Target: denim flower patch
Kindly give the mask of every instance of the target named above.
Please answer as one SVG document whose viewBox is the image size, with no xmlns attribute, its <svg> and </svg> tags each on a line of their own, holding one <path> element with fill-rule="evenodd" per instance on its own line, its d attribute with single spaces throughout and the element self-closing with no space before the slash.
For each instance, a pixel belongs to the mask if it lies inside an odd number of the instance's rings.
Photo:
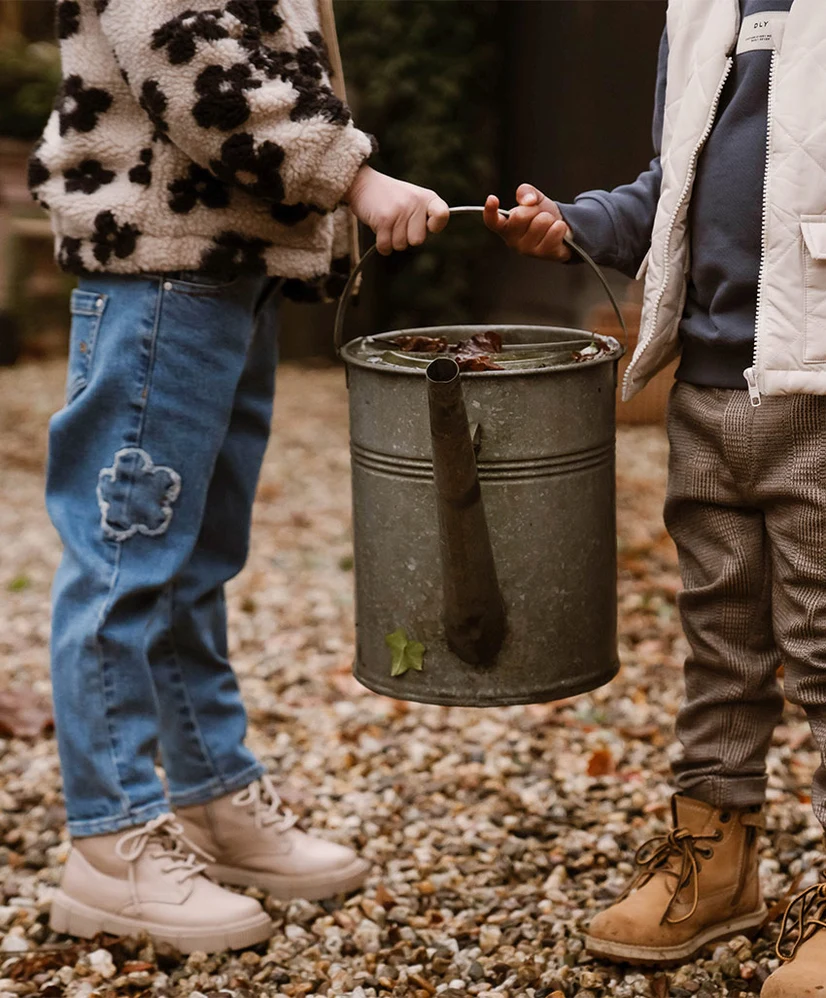
<svg viewBox="0 0 826 998">
<path fill-rule="evenodd" d="M 104 535 L 120 543 L 139 533 L 152 538 L 166 533 L 173 516 L 172 506 L 178 497 L 181 489 L 181 477 L 175 470 L 165 466 L 156 466 L 147 452 L 138 447 L 128 447 L 116 452 L 112 467 L 102 469 L 99 474 L 97 492 L 98 503 L 101 511 L 101 525 Z"/>
</svg>

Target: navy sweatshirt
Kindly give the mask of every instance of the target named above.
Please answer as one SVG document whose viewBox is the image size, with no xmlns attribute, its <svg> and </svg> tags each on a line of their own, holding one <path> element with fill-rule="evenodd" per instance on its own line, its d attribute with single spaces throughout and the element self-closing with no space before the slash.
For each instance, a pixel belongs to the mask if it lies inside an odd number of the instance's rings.
<svg viewBox="0 0 826 998">
<path fill-rule="evenodd" d="M 767 101 L 771 50 L 760 49 L 738 53 L 724 88 L 711 133 L 701 153 L 689 209 L 689 231 L 691 262 L 685 306 L 679 330 L 683 351 L 676 378 L 699 385 L 745 389 L 743 371 L 752 364 L 757 290 L 762 242 L 762 223 L 767 137 Z M 578 196 L 573 204 L 559 206 L 576 239 L 599 262 L 634 277 L 649 248 L 662 177 L 659 154 L 662 138 L 668 52 L 667 37 L 664 32 L 660 47 L 653 130 L 656 157 L 634 183 L 608 191 L 592 191 Z M 740 0 L 741 19 L 767 11 L 789 11 L 793 0 Z"/>
</svg>

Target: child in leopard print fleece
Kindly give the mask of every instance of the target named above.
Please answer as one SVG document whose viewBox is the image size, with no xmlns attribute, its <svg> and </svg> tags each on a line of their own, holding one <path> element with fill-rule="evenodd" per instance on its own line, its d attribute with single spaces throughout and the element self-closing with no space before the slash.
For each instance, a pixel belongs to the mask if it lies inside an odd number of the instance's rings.
<svg viewBox="0 0 826 998">
<path fill-rule="evenodd" d="M 319 898 L 357 887 L 369 868 L 351 849 L 300 832 L 261 763 L 245 745 L 246 716 L 228 659 L 224 586 L 245 564 L 253 498 L 270 427 L 276 358 L 276 293 L 321 299 L 340 292 L 353 256 L 356 218 L 373 228 L 381 253 L 404 249 L 447 224 L 447 205 L 433 192 L 381 175 L 367 165 L 373 141 L 354 125 L 346 101 L 330 0 L 59 0 L 56 15 L 65 75 L 54 112 L 30 162 L 30 187 L 51 214 L 59 264 L 80 278 L 73 295 L 66 405 L 51 421 L 46 505 L 65 547 L 53 591 L 52 672 L 57 735 L 73 847 L 52 907 L 52 927 L 77 935 L 147 933 L 186 952 L 248 946 L 269 936 L 272 924 L 258 902 L 215 883 L 258 886 L 281 898 Z M 158 752 L 165 771 L 165 786 L 154 771 Z"/>
</svg>

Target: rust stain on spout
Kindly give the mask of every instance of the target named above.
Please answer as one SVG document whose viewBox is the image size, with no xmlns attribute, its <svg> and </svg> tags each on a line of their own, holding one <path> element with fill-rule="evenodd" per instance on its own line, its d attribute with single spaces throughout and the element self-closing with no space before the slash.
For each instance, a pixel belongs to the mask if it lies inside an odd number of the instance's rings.
<svg viewBox="0 0 826 998">
<path fill-rule="evenodd" d="M 452 651 L 468 664 L 486 664 L 494 659 L 502 646 L 506 629 L 506 615 L 497 575 L 477 472 L 476 460 L 462 390 L 459 366 L 452 358 L 437 358 L 427 366 L 427 379 L 435 487 L 437 498 L 444 599 L 443 616 L 447 642 Z"/>
</svg>

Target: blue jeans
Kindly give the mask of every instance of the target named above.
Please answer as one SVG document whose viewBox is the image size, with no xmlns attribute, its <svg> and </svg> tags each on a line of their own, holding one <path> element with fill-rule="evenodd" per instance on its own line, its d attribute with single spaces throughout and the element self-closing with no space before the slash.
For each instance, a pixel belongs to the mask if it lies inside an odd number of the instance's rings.
<svg viewBox="0 0 826 998">
<path fill-rule="evenodd" d="M 65 548 L 53 587 L 52 676 L 56 727 L 70 831 L 75 836 L 103 834 L 144 822 L 174 806 L 202 803 L 248 785 L 264 768 L 245 746 L 246 716 L 227 654 L 224 584 L 239 572 L 246 561 L 253 499 L 270 428 L 277 350 L 275 281 L 265 278 L 242 278 L 220 285 L 198 274 L 88 277 L 73 293 L 66 405 L 51 420 L 46 506 Z M 168 793 L 155 771 L 158 752 L 166 772 Z"/>
</svg>

